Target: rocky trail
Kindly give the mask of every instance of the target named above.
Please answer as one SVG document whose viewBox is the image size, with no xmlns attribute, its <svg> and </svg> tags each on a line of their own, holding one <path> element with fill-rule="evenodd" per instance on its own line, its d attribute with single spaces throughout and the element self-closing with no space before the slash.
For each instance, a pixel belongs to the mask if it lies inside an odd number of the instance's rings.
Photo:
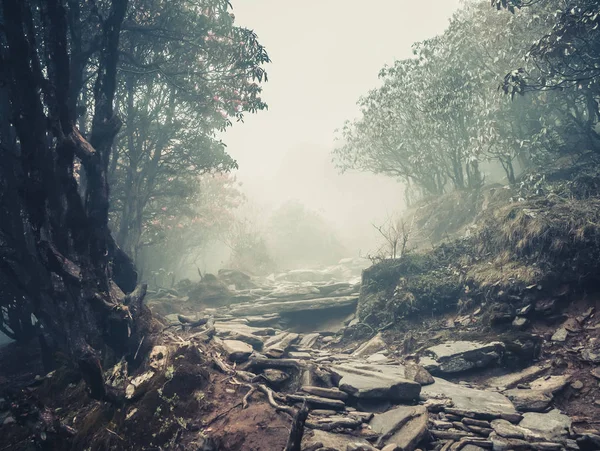
<svg viewBox="0 0 600 451">
<path fill-rule="evenodd" d="M 125 391 L 129 404 L 108 415 L 106 405 L 84 403 L 67 415 L 65 403 L 83 390 L 80 382 L 62 386 L 62 395 L 47 402 L 49 390 L 56 394 L 57 374 L 39 377 L 28 392 L 54 406 L 54 435 L 68 427 L 76 437 L 84 427 L 82 418 L 101 424 L 103 447 L 91 449 L 119 449 L 132 442 L 132 449 L 351 450 L 555 450 L 600 450 L 600 392 L 598 388 L 600 366 L 599 320 L 589 302 L 573 305 L 567 315 L 556 305 L 539 302 L 515 313 L 500 331 L 485 326 L 479 306 L 468 312 L 376 329 L 354 317 L 360 294 L 360 261 L 346 260 L 336 267 L 320 271 L 293 271 L 260 280 L 235 271 L 222 271 L 217 278 L 205 276 L 202 289 L 189 287 L 187 296 L 171 289 L 153 294 L 148 305 L 165 316 L 161 337 L 150 352 L 149 365 L 144 372 L 129 371 L 125 363 L 108 370 L 109 383 Z M 22 421 L 4 398 L 0 407 L 0 430 L 15 432 Z M 36 442 L 48 441 L 48 430 L 37 426 Z"/>
</svg>

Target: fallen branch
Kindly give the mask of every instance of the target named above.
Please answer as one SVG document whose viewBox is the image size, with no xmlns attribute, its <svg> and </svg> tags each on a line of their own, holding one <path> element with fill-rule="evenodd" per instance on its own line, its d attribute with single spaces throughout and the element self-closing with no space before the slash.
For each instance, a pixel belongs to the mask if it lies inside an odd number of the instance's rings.
<svg viewBox="0 0 600 451">
<path fill-rule="evenodd" d="M 267 396 L 269 404 L 273 407 L 278 411 L 283 411 L 287 413 L 293 417 L 296 413 L 295 409 L 291 407 L 278 404 L 275 400 L 273 390 L 262 384 L 260 384 L 256 387 Z"/>
<path fill-rule="evenodd" d="M 251 387 L 250 389 L 244 397 L 242 403 L 242 409 L 246 409 L 247 408 L 249 404 L 249 400 L 252 395 L 256 390 L 256 387 L 252 386 Z"/>
</svg>

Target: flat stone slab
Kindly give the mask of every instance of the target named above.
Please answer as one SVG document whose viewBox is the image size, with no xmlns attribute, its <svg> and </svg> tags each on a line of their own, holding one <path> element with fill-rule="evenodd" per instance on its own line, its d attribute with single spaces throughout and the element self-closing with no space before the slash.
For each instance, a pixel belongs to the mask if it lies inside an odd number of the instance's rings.
<svg viewBox="0 0 600 451">
<path fill-rule="evenodd" d="M 559 410 L 555 409 L 547 413 L 526 413 L 523 415 L 523 419 L 519 424 L 520 427 L 528 429 L 532 431 L 541 433 L 550 440 L 558 440 L 563 439 L 568 435 L 572 420 L 567 415 L 561 414 Z"/>
<path fill-rule="evenodd" d="M 501 393 L 471 388 L 461 385 L 452 383 L 440 378 L 434 378 L 434 384 L 421 387 L 421 399 L 425 400 L 432 399 L 450 399 L 454 404 L 454 408 L 478 414 L 509 415 L 517 414 L 514 406 L 510 400 Z"/>
<path fill-rule="evenodd" d="M 347 307 L 356 305 L 358 301 L 358 296 L 343 296 L 341 297 L 333 297 L 319 298 L 308 300 L 300 300 L 284 302 L 282 301 L 259 304 L 255 303 L 251 304 L 241 304 L 230 307 L 230 313 L 235 316 L 244 316 L 263 315 L 271 313 L 292 313 L 302 311 L 322 310 L 325 309 Z"/>
<path fill-rule="evenodd" d="M 404 378 L 405 369 L 400 365 L 362 365 L 345 364 L 332 366 L 330 369 L 341 378 L 339 384 L 339 389 L 357 398 L 367 400 L 388 400 L 394 402 L 410 401 L 418 399 L 421 388 L 420 384 Z"/>
<path fill-rule="evenodd" d="M 519 384 L 526 382 L 538 376 L 547 371 L 549 367 L 539 365 L 535 365 L 518 372 L 492 378 L 485 381 L 485 384 L 489 387 L 508 389 L 514 388 Z"/>
<path fill-rule="evenodd" d="M 485 344 L 476 342 L 466 341 L 452 341 L 428 348 L 425 352 L 433 358 L 439 366 L 436 368 L 426 368 L 432 372 L 445 373 L 454 373 L 466 371 L 475 368 L 482 368 L 497 362 L 503 353 L 505 348 L 503 343 L 499 342 L 494 342 Z"/>
<path fill-rule="evenodd" d="M 353 356 L 358 357 L 366 357 L 386 349 L 386 345 L 382 337 L 381 333 L 379 333 L 369 340 L 361 345 L 354 351 Z"/>
<path fill-rule="evenodd" d="M 230 360 L 234 362 L 243 362 L 247 360 L 253 352 L 253 348 L 248 344 L 244 342 L 237 340 L 223 340 L 223 348 L 227 354 Z"/>
<path fill-rule="evenodd" d="M 427 432 L 428 415 L 427 410 L 424 406 L 403 406 L 388 411 L 384 413 L 375 415 L 369 424 L 374 431 L 385 436 L 392 434 L 383 444 L 394 444 L 403 450 L 414 450 L 418 444 Z"/>
</svg>

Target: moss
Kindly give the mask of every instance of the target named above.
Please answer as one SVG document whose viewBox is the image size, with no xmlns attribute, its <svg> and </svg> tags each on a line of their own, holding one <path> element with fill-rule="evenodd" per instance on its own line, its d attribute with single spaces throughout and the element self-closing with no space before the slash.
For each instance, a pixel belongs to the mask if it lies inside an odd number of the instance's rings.
<svg viewBox="0 0 600 451">
<path fill-rule="evenodd" d="M 361 321 L 375 325 L 383 325 L 413 315 L 447 311 L 455 306 L 464 290 L 464 283 L 461 271 L 450 262 L 457 262 L 464 251 L 462 242 L 441 246 L 430 252 L 409 254 L 400 259 L 383 261 L 364 271 L 358 309 L 358 314 Z"/>
</svg>

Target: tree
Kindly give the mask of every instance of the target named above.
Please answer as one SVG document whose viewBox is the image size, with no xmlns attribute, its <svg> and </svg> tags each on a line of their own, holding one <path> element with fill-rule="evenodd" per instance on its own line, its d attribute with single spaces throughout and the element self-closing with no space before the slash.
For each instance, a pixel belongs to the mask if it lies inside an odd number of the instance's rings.
<svg viewBox="0 0 600 451">
<path fill-rule="evenodd" d="M 600 135 L 595 128 L 600 120 L 600 5 L 594 0 L 580 0 L 572 2 L 550 2 L 555 8 L 555 18 L 552 28 L 531 46 L 528 53 L 529 67 L 523 66 L 513 70 L 504 77 L 503 91 L 512 96 L 529 92 L 550 91 L 559 90 L 563 92 L 567 101 L 566 109 L 575 132 L 586 139 L 579 144 L 596 152 L 600 152 Z M 504 1 L 500 6 L 509 7 Z"/>
<path fill-rule="evenodd" d="M 515 160 L 524 167 L 532 157 L 552 149 L 564 149 L 570 141 L 569 135 L 577 121 L 569 96 L 538 94 L 516 103 L 497 90 L 506 72 L 517 65 L 527 64 L 528 44 L 548 32 L 554 23 L 552 5 L 541 5 L 509 15 L 497 12 L 480 3 L 467 3 L 454 16 L 443 35 L 413 45 L 414 58 L 398 61 L 380 72 L 382 86 L 360 99 L 361 118 L 346 123 L 341 133 L 342 145 L 334 151 L 334 159 L 342 170 L 353 168 L 386 174 L 418 187 L 424 195 L 439 195 L 450 189 L 478 189 L 485 181 L 479 165 L 485 161 L 498 162 L 504 168 L 509 184 L 516 184 Z"/>
<path fill-rule="evenodd" d="M 253 31 L 235 25 L 229 2 L 222 0 L 177 0 L 166 3 L 156 0 L 135 0 L 136 7 L 126 19 L 121 47 L 121 76 L 119 109 L 126 118 L 124 131 L 113 155 L 111 178 L 113 184 L 112 209 L 117 242 L 134 257 L 138 255 L 143 225 L 149 216 L 152 200 L 169 206 L 169 216 L 177 207 L 173 204 L 184 204 L 193 199 L 196 175 L 216 171 L 226 172 L 237 167 L 236 162 L 226 153 L 224 144 L 216 139 L 215 132 L 224 130 L 235 120 L 242 120 L 246 113 L 253 113 L 267 107 L 260 97 L 260 85 L 267 77 L 262 65 L 270 60 Z M 147 14 L 162 8 L 162 14 Z"/>
<path fill-rule="evenodd" d="M 127 0 L 105 1 L 91 13 L 100 26 L 90 39 L 94 42 L 93 107 L 87 139 L 77 127 L 76 88 L 86 69 L 79 62 L 76 39 L 72 39 L 86 21 L 76 15 L 78 2 L 54 0 L 39 3 L 27 0 L 2 0 L 0 11 L 0 63 L 3 91 L 2 139 L 0 183 L 3 187 L 0 202 L 3 220 L 0 231 L 0 287 L 9 286 L 14 299 L 38 319 L 45 342 L 69 354 L 79 366 L 93 397 L 104 398 L 109 394 L 104 384 L 101 362 L 110 362 L 125 356 L 133 363 L 135 351 L 142 337 L 149 333 L 148 322 L 143 320 L 150 313 L 142 303 L 146 286 L 136 287 L 136 274 L 131 263 L 112 240 L 108 224 L 109 190 L 107 175 L 112 146 L 121 124 L 114 111 L 120 34 L 128 4 Z M 79 183 L 76 168 L 80 163 L 85 184 Z"/>
</svg>

